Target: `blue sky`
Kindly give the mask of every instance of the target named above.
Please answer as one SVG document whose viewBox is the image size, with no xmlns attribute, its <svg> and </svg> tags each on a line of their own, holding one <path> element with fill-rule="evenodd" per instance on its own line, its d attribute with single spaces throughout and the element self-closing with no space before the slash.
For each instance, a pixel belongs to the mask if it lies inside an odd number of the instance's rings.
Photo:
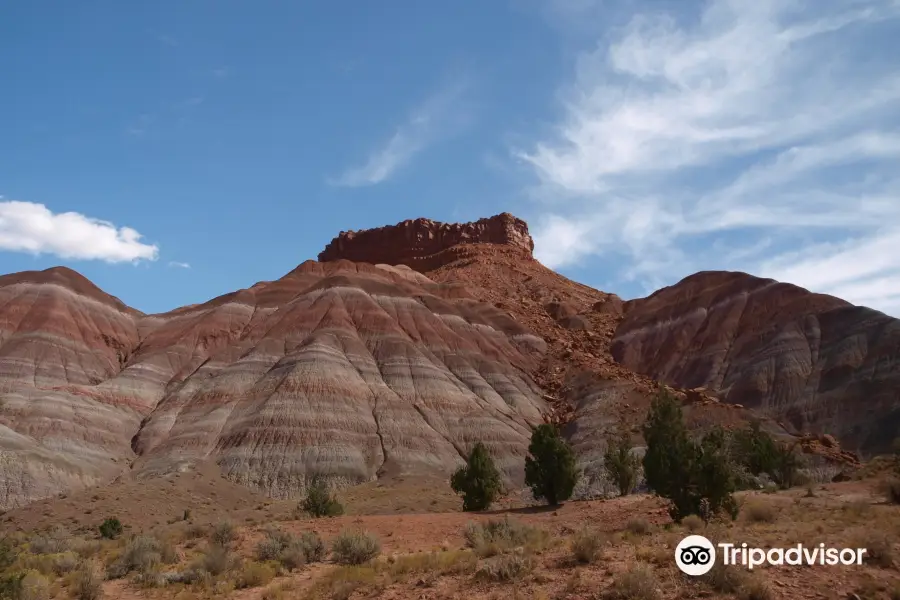
<svg viewBox="0 0 900 600">
<path fill-rule="evenodd" d="M 280 276 L 319 252 L 338 231 L 384 225 L 421 216 L 446 221 L 470 220 L 508 210 L 530 222 L 539 260 L 575 279 L 629 299 L 703 269 L 736 269 L 787 281 L 900 315 L 900 0 L 720 0 L 692 2 L 665 0 L 517 0 L 438 2 L 240 2 L 233 0 L 164 0 L 148 3 L 29 1 L 5 3 L 0 18 L 0 272 L 69 265 L 137 309 L 157 313 Z"/>
</svg>

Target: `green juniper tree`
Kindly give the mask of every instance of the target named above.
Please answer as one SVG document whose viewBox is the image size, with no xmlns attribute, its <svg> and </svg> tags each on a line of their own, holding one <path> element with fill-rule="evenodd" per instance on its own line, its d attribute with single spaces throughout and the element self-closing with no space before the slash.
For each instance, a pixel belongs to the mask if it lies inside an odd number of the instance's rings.
<svg viewBox="0 0 900 600">
<path fill-rule="evenodd" d="M 656 494 L 670 501 L 670 516 L 677 522 L 692 513 L 709 520 L 714 514 L 724 510 L 734 518 L 737 513 L 737 506 L 732 495 L 735 489 L 734 476 L 723 431 L 717 428 L 706 434 L 699 442 L 691 439 L 685 426 L 680 405 L 674 397 L 663 390 L 653 401 L 643 428 L 643 433 L 647 448 L 643 460 L 644 474 L 648 487 Z"/>
<path fill-rule="evenodd" d="M 633 453 L 630 434 L 624 427 L 620 427 L 619 432 L 609 440 L 604 456 L 604 467 L 618 490 L 621 496 L 629 495 L 636 486 L 641 467 L 641 459 Z"/>
<path fill-rule="evenodd" d="M 470 452 L 465 465 L 458 468 L 451 477 L 450 484 L 453 491 L 463 496 L 463 511 L 472 511 L 485 510 L 489 507 L 501 490 L 501 480 L 500 475 L 483 443 L 478 442 Z"/>
<path fill-rule="evenodd" d="M 579 476 L 576 467 L 574 453 L 565 440 L 561 438 L 558 428 L 551 424 L 542 424 L 533 429 L 525 465 L 525 482 L 531 489 L 535 499 L 545 499 L 549 505 L 556 506 L 571 497 Z"/>
</svg>

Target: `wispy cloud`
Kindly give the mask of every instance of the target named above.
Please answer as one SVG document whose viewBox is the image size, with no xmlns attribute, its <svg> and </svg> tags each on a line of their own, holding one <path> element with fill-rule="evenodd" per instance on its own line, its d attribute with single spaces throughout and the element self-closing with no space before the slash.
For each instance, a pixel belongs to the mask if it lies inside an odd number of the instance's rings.
<svg viewBox="0 0 900 600">
<path fill-rule="evenodd" d="M 152 122 L 153 118 L 151 114 L 142 114 L 126 127 L 125 131 L 129 136 L 140 137 L 146 134 Z"/>
<path fill-rule="evenodd" d="M 191 267 L 190 263 L 175 261 L 170 261 L 168 264 L 169 267 L 185 269 L 190 269 Z"/>
<path fill-rule="evenodd" d="M 461 116 L 459 102 L 468 87 L 465 81 L 457 81 L 442 88 L 413 110 L 404 123 L 398 126 L 394 132 L 385 142 L 372 152 L 364 164 L 347 170 L 337 178 L 327 180 L 333 185 L 353 187 L 373 185 L 386 181 L 428 147 L 454 133 Z"/>
<path fill-rule="evenodd" d="M 179 43 L 177 39 L 172 35 L 162 33 L 164 34 L 157 34 L 157 40 L 162 44 L 169 47 L 178 47 Z"/>
<path fill-rule="evenodd" d="M 590 256 L 615 257 L 620 281 L 634 281 L 646 288 L 672 283 L 697 269 L 741 269 L 787 281 L 900 315 L 900 104 L 900 61 L 888 50 L 900 34 L 900 3 L 893 0 L 712 0 L 699 15 L 634 14 L 624 29 L 597 32 L 595 48 L 580 54 L 571 80 L 560 92 L 563 112 L 554 134 L 515 152 L 540 182 L 532 190 L 540 205 L 535 231 L 537 257 L 556 268 L 575 265 Z"/>
<path fill-rule="evenodd" d="M 219 68 L 212 69 L 211 73 L 215 78 L 219 79 L 223 79 L 228 77 L 231 72 L 230 68 L 226 67 L 217 67 Z"/>
<path fill-rule="evenodd" d="M 145 260 L 156 260 L 158 256 L 158 246 L 141 242 L 142 235 L 130 227 L 117 227 L 111 223 L 73 212 L 55 214 L 42 204 L 19 201 L 0 201 L 0 250 L 37 254 L 50 254 L 69 259 L 100 260 L 112 263 Z"/>
</svg>

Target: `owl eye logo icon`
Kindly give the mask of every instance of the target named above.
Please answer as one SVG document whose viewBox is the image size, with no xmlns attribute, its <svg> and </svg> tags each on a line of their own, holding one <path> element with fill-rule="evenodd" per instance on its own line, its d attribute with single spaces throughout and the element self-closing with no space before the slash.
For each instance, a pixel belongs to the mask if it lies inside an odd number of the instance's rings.
<svg viewBox="0 0 900 600">
<path fill-rule="evenodd" d="M 702 575 L 710 571 L 715 563 L 715 549 L 712 543 L 707 538 L 697 535 L 691 535 L 683 539 L 675 549 L 675 560 L 679 569 L 687 575 L 696 576 Z"/>
</svg>

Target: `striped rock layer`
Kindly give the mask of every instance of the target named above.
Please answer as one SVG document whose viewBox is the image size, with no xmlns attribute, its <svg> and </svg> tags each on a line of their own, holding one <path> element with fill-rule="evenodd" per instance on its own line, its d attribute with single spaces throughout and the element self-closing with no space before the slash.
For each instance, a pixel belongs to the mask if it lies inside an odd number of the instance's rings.
<svg viewBox="0 0 900 600">
<path fill-rule="evenodd" d="M 782 422 L 791 431 L 825 433 L 838 437 L 844 447 L 869 453 L 889 451 L 892 441 L 900 435 L 900 321 L 872 309 L 852 305 L 835 297 L 811 293 L 799 287 L 735 272 L 700 272 L 650 296 L 625 303 L 625 315 L 616 330 L 611 349 L 616 360 L 627 367 L 661 381 L 685 388 L 703 387 L 716 392 L 724 401 L 758 410 Z"/>
<path fill-rule="evenodd" d="M 539 423 L 546 406 L 529 375 L 545 344 L 498 309 L 469 297 L 459 286 L 437 284 L 406 267 L 377 266 L 339 261 L 326 264 L 308 261 L 284 277 L 198 305 L 158 315 L 142 315 L 100 291 L 78 274 L 65 268 L 0 277 L 0 381 L 3 405 L 0 414 L 1 505 L 9 507 L 64 490 L 108 480 L 131 465 L 139 476 L 167 473 L 201 461 L 216 460 L 226 477 L 280 498 L 299 493 L 312 475 L 323 473 L 350 483 L 366 481 L 389 471 L 453 470 L 477 440 L 486 443 L 509 476 L 517 478 L 533 424 Z"/>
</svg>

